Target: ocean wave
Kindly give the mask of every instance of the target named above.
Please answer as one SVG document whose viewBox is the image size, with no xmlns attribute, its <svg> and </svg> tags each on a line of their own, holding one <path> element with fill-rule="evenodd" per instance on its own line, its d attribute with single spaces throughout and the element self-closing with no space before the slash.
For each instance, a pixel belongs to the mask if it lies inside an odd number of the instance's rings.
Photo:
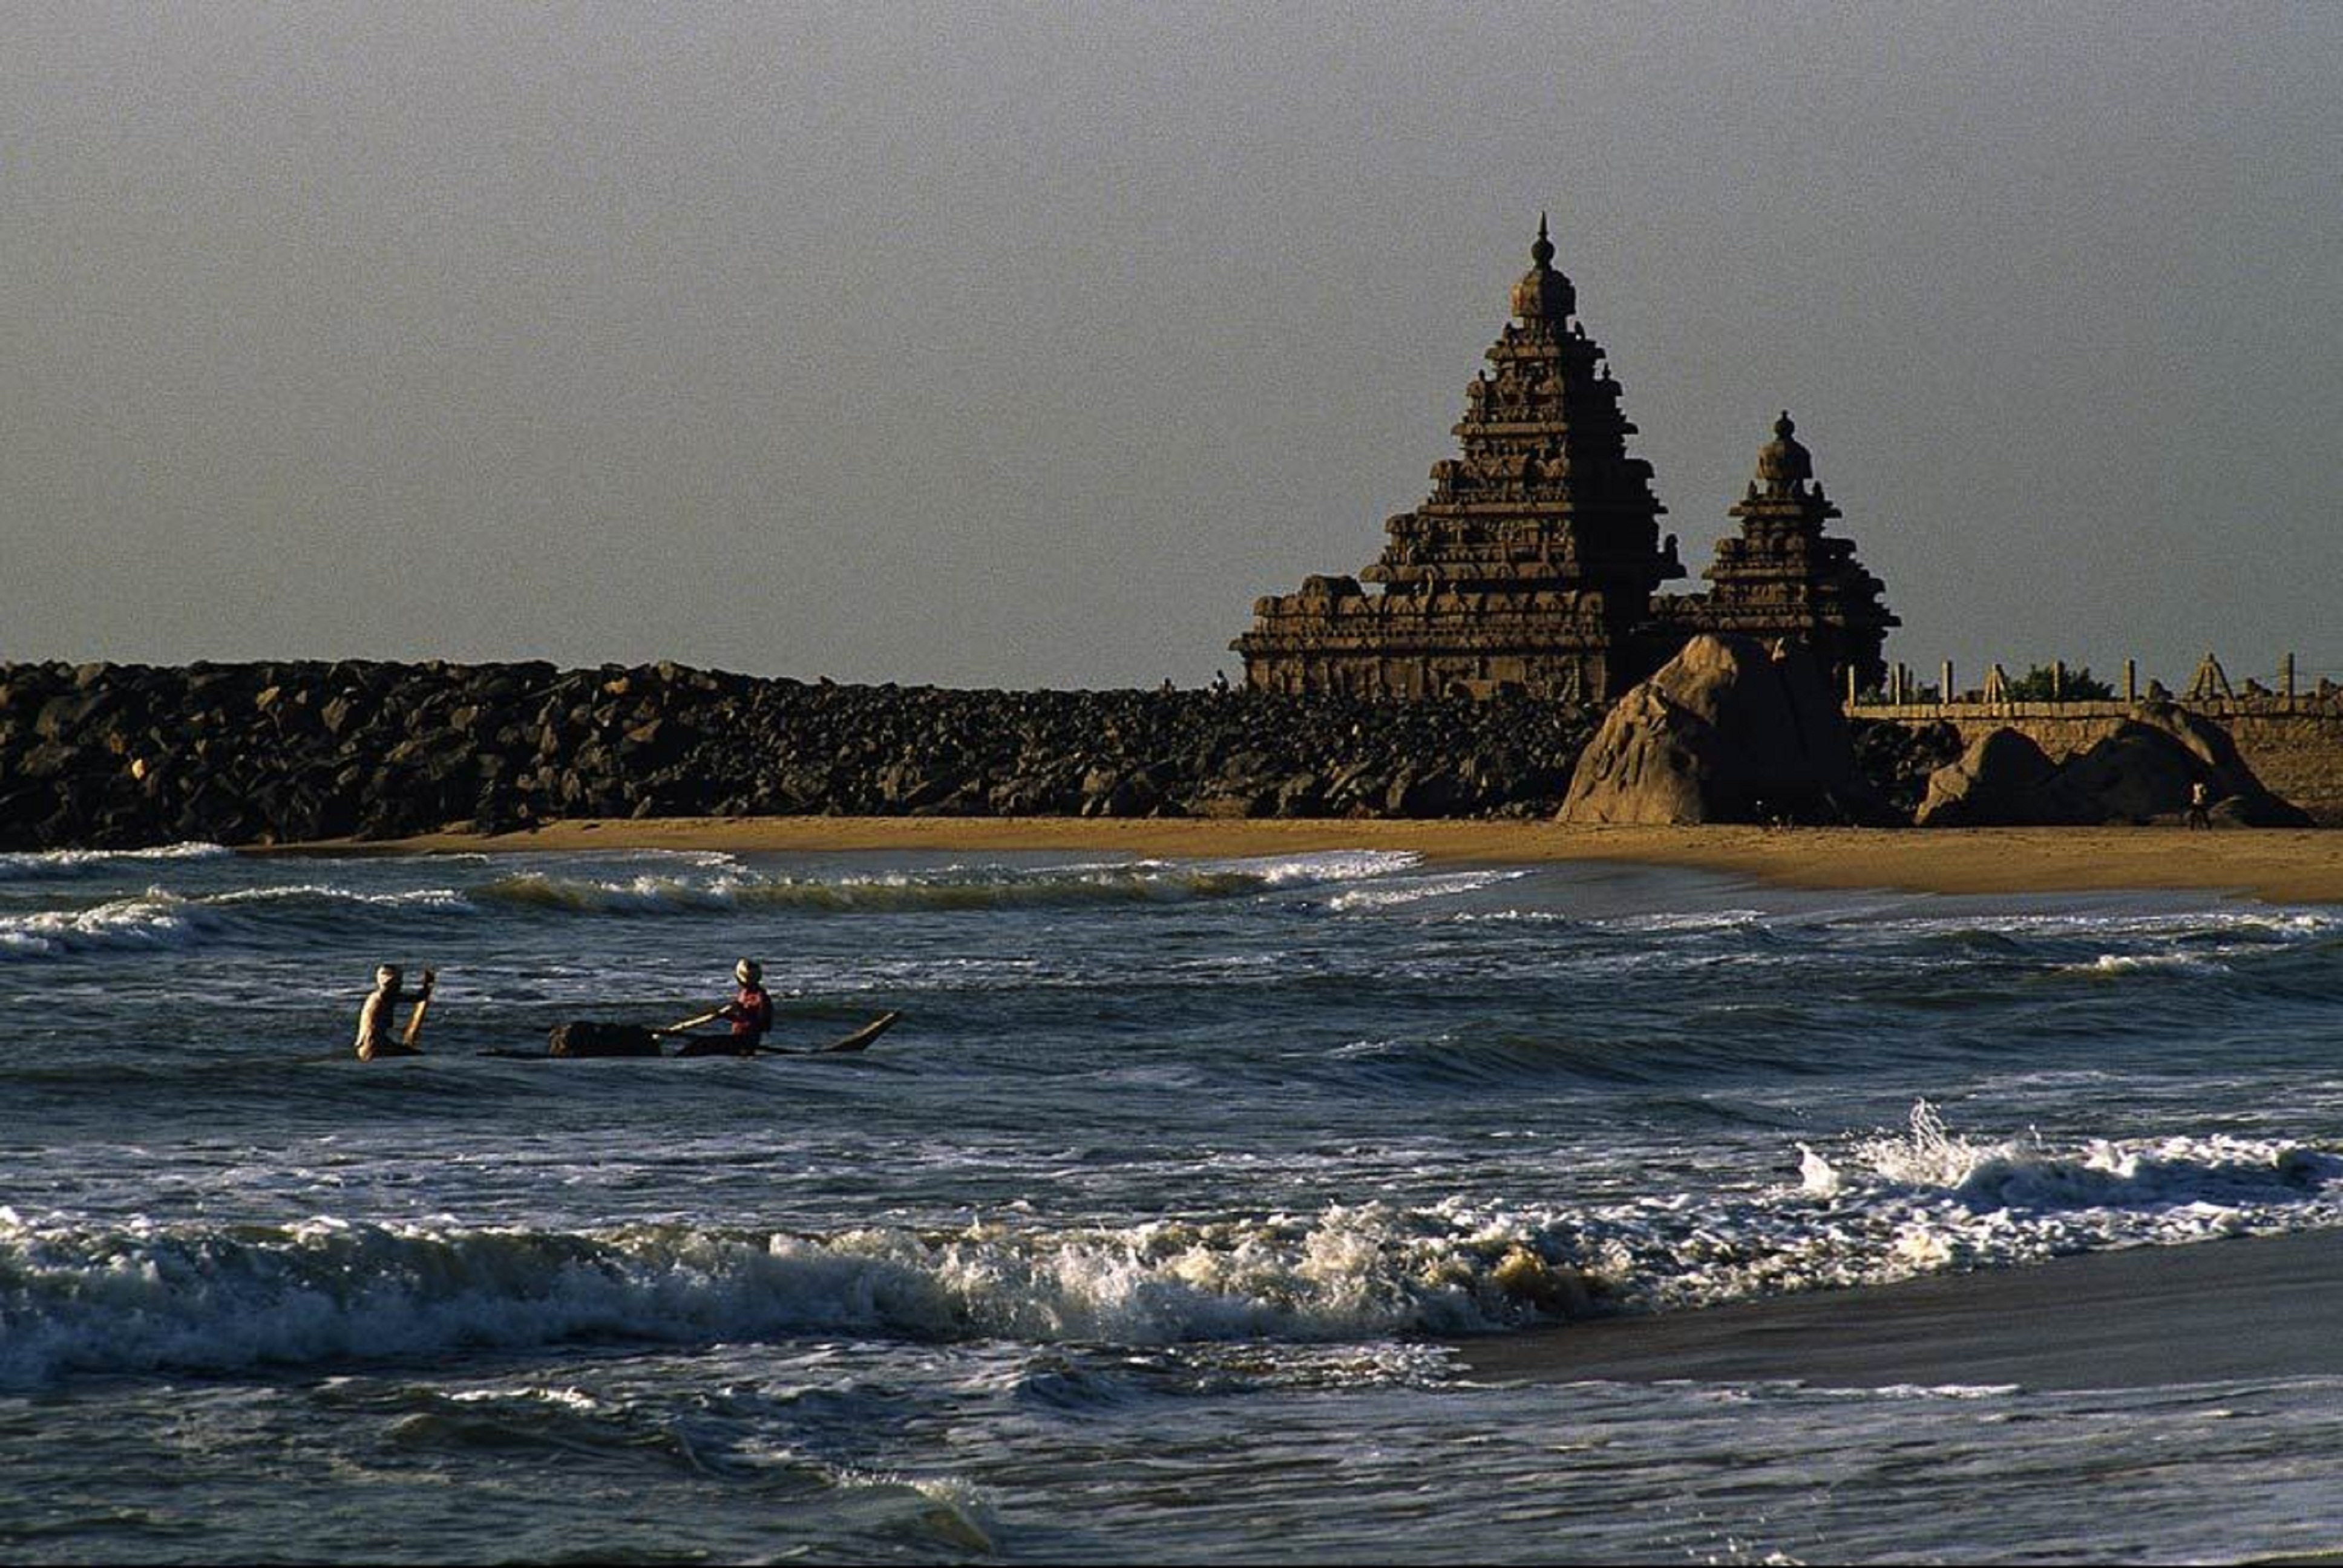
<svg viewBox="0 0 2343 1568">
<path fill-rule="evenodd" d="M 592 1339 L 695 1343 L 803 1333 L 870 1333 L 930 1341 L 993 1338 L 1034 1342 L 1160 1343 L 1248 1339 L 1316 1342 L 1480 1331 L 1525 1321 L 1571 1288 L 1506 1235 L 1463 1236 L 1440 1214 L 1370 1206 L 1316 1215 L 1052 1232 L 980 1224 L 944 1233 L 869 1228 L 821 1236 L 661 1224 L 583 1231 L 315 1221 L 293 1226 L 92 1226 L 0 1215 L 0 1386 L 35 1387 L 66 1374 L 235 1369 L 436 1355 L 472 1347 L 527 1347 Z"/>
<path fill-rule="evenodd" d="M 2167 952 L 2140 954 L 2104 953 L 2088 961 L 2061 966 L 2065 972 L 2106 977 L 2211 970 L 2225 967 L 2216 955 L 2192 952 Z"/>
<path fill-rule="evenodd" d="M 1422 856 L 1413 850 L 1323 851 L 1280 857 L 1263 857 L 1199 862 L 1193 864 L 1259 878 L 1265 887 L 1276 888 L 1369 879 L 1405 870 L 1421 863 Z M 1143 865 L 1172 866 L 1179 862 L 1140 862 Z"/>
<path fill-rule="evenodd" d="M 1896 942 L 1910 940 L 1963 950 L 2018 954 L 2107 951 L 2109 948 L 2198 950 L 2223 955 L 2301 946 L 2332 939 L 2343 920 L 2317 911 L 2255 909 L 2237 910 L 2191 907 L 2181 910 L 1996 914 L 1987 925 L 1969 916 L 1896 919 L 1831 926 L 1833 940 Z"/>
<path fill-rule="evenodd" d="M 1463 871 L 1416 877 L 1334 893 L 1327 901 L 1327 908 L 1339 912 L 1396 907 L 1471 893 L 1534 874 L 1526 869 Z"/>
<path fill-rule="evenodd" d="M 231 858 L 236 852 L 225 845 L 191 841 L 154 848 L 116 850 L 65 849 L 48 851 L 0 853 L 0 879 L 32 879 L 87 875 L 140 864 Z"/>
<path fill-rule="evenodd" d="M 1026 1211 L 944 1230 L 874 1226 L 812 1233 L 666 1222 L 581 1230 L 316 1220 L 294 1225 L 159 1224 L 0 1214 L 0 1387 L 39 1387 L 73 1374 L 237 1369 L 437 1357 L 472 1348 L 527 1349 L 583 1341 L 689 1344 L 841 1334 L 933 1342 L 992 1340 L 1035 1345 L 1351 1344 L 1488 1333 L 1604 1312 L 1674 1310 L 1963 1269 L 2006 1267 L 2109 1248 L 2343 1226 L 2343 1152 L 2295 1141 L 2209 1135 L 2051 1144 L 2037 1137 L 1966 1138 L 1923 1101 L 1907 1129 L 1805 1148 L 1797 1181 L 1636 1195 L 1563 1209 L 1462 1196 L 1423 1205 L 1331 1204 L 1321 1211 L 1065 1227 Z M 1080 1402 L 1102 1391 L 1051 1385 L 1035 1395 Z"/>
<path fill-rule="evenodd" d="M 1261 1064 L 1264 1081 L 1288 1082 L 1295 1076 L 1330 1080 L 1350 1090 L 1410 1097 L 1463 1089 L 1490 1090 L 1565 1081 L 1601 1085 L 1636 1084 L 1664 1088 L 1708 1072 L 1745 1072 L 1757 1066 L 1794 1070 L 1800 1060 L 1794 1049 L 1765 1045 L 1738 1030 L 1716 1039 L 1678 1034 L 1657 1039 L 1609 1030 L 1582 1032 L 1562 1028 L 1543 1031 L 1494 1024 L 1420 1035 L 1363 1038 L 1333 1049 L 1320 1060 L 1300 1064 L 1279 1059 Z"/>
<path fill-rule="evenodd" d="M 374 894 L 333 885 L 315 883 L 250 888 L 206 896 L 198 901 L 213 907 L 268 906 L 279 904 L 358 908 L 369 911 L 416 909 L 458 912 L 476 912 L 478 906 L 455 889 L 419 889 Z"/>
<path fill-rule="evenodd" d="M 1763 910 L 1742 908 L 1678 912 L 1644 913 L 1590 920 L 1587 923 L 1592 927 L 1640 933 L 1673 934 L 1677 933 L 1705 934 L 1726 931 L 1736 932 L 1761 931 L 1776 918 Z"/>
<path fill-rule="evenodd" d="M 2343 1190 L 2343 1155 L 2289 1141 L 2178 1136 L 2157 1140 L 2091 1140 L 2066 1152 L 2049 1147 L 2036 1133 L 1998 1141 L 1976 1141 L 1950 1131 L 1935 1107 L 1924 1100 L 1915 1104 L 1907 1131 L 1856 1140 L 1849 1161 L 1858 1181 L 1865 1175 L 1894 1187 L 1939 1191 L 1972 1211 L 2182 1208 L 2198 1213 L 2289 1201 L 2333 1185 Z M 1802 1145 L 1802 1185 L 1817 1195 L 1835 1196 L 1849 1190 L 1849 1175 Z"/>
<path fill-rule="evenodd" d="M 371 893 L 322 884 L 246 888 L 192 897 L 158 887 L 89 907 L 0 915 L 0 961 L 49 960 L 119 950 L 187 950 L 219 938 L 262 930 L 259 924 L 280 911 L 295 914 L 354 912 L 373 926 L 387 910 L 467 913 L 478 907 L 454 889 L 437 889 Z"/>
<path fill-rule="evenodd" d="M 807 878 L 769 877 L 728 864 L 705 876 L 663 871 L 613 878 L 531 870 L 498 878 L 471 890 L 475 898 L 508 907 L 565 913 L 638 915 L 722 912 L 761 908 L 840 913 L 970 910 L 1227 899 L 1383 877 L 1417 863 L 1414 854 L 1362 851 L 1212 861 L 1147 860 L 1044 867 L 957 866 L 925 871 Z"/>
<path fill-rule="evenodd" d="M 1907 1131 L 1855 1139 L 1835 1159 L 1801 1143 L 1800 1192 L 1819 1205 L 1820 1233 L 1860 1269 L 1824 1283 L 1873 1282 L 1945 1269 L 2002 1266 L 2117 1246 L 2181 1243 L 2279 1231 L 2343 1227 L 2343 1152 L 2290 1140 L 2186 1136 L 2140 1140 L 2087 1140 L 2068 1148 L 2054 1147 L 2034 1132 L 2000 1140 L 1976 1140 L 1951 1131 L 1926 1100 L 1916 1103 Z"/>
<path fill-rule="evenodd" d="M 225 917 L 200 901 L 185 899 L 159 889 L 151 889 L 142 896 L 113 900 L 86 909 L 0 916 L 0 961 L 49 959 L 90 952 L 183 949 L 226 924 Z"/>
</svg>

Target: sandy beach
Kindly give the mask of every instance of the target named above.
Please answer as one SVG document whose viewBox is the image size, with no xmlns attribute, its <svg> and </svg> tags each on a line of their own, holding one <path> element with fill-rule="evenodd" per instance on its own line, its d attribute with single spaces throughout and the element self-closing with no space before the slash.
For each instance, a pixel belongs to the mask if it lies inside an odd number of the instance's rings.
<svg viewBox="0 0 2343 1568">
<path fill-rule="evenodd" d="M 302 849 L 526 852 L 611 848 L 760 851 L 930 850 L 1071 850 L 1201 858 L 1275 855 L 1347 848 L 1412 850 L 1439 861 L 1517 863 L 1592 859 L 1685 866 L 1807 888 L 1886 888 L 1947 893 L 2040 892 L 2117 889 L 2207 889 L 2270 901 L 2343 901 L 2343 833 L 2288 829 L 2191 831 L 2172 828 L 2005 829 L 1915 830 L 1732 827 L 1581 827 L 1545 822 L 1412 820 L 1165 819 L 789 817 L 561 820 L 532 831 L 486 837 L 454 831 L 387 843 L 298 846 Z"/>
</svg>

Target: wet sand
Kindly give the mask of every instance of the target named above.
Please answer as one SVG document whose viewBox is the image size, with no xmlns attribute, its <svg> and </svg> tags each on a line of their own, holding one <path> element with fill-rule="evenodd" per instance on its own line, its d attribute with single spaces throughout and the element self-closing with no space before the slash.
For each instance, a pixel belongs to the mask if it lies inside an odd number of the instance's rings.
<svg viewBox="0 0 2343 1568">
<path fill-rule="evenodd" d="M 2313 829 L 2224 829 L 2191 832 L 2178 828 L 1903 829 L 1564 826 L 1550 822 L 792 817 L 559 821 L 530 832 L 489 836 L 451 832 L 387 843 L 302 846 L 298 848 L 514 851 L 632 848 L 735 850 L 1070 850 L 1200 858 L 1275 855 L 1338 849 L 1413 850 L 1433 860 L 1513 863 L 1592 859 L 1687 866 L 1806 888 L 1886 888 L 1950 893 L 2042 892 L 2120 889 L 2204 889 L 2275 901 L 2343 901 L 2343 833 Z"/>
<path fill-rule="evenodd" d="M 2132 1249 L 2011 1268 L 1674 1313 L 1586 1321 L 1545 1332 L 1463 1343 L 1459 1360 L 1476 1378 L 1528 1382 L 1791 1381 L 1825 1387 L 2017 1385 L 2037 1389 L 2117 1388 L 2343 1374 L 2343 1230 Z"/>
</svg>

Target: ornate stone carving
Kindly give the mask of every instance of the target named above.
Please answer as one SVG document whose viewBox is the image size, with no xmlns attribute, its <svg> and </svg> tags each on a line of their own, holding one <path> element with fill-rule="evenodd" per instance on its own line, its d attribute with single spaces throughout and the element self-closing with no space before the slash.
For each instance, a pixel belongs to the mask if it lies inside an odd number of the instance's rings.
<svg viewBox="0 0 2343 1568">
<path fill-rule="evenodd" d="M 1853 541 L 1826 535 L 1825 524 L 1843 516 L 1814 478 L 1813 457 L 1795 437 L 1795 426 L 1785 409 L 1774 424 L 1774 439 L 1759 449 L 1755 477 L 1744 498 L 1727 512 L 1742 523 L 1740 535 L 1718 539 L 1715 563 L 1703 575 L 1712 587 L 1706 595 L 1663 603 L 1672 621 L 1694 629 L 1800 643 L 1810 648 L 1829 671 L 1835 689 L 1843 693 L 1850 669 L 1859 686 L 1878 687 L 1885 679 L 1884 643 L 1887 629 L 1902 623 L 1881 601 L 1885 585 L 1857 562 Z"/>
<path fill-rule="evenodd" d="M 1604 352 L 1574 319 L 1575 287 L 1552 266 L 1554 249 L 1543 217 L 1528 270 L 1512 290 L 1513 317 L 1488 352 L 1488 367 L 1467 385 L 1458 455 L 1433 465 L 1431 494 L 1416 509 L 1387 520 L 1387 545 L 1353 597 L 1275 596 L 1259 601 L 1255 628 L 1232 645 L 1244 657 L 1249 685 L 1268 689 L 1404 696 L 1520 689 L 1572 699 L 1607 700 L 1658 662 L 1638 638 L 1655 586 L 1684 572 L 1659 539 L 1650 465 L 1625 450 L 1635 427 L 1624 417 Z"/>
<path fill-rule="evenodd" d="M 1529 269 L 1512 290 L 1513 313 L 1466 392 L 1457 454 L 1432 465 L 1430 495 L 1416 509 L 1388 518 L 1384 550 L 1358 579 L 1312 578 L 1302 592 L 1258 599 L 1254 627 L 1231 645 L 1243 656 L 1248 685 L 1274 691 L 1404 697 L 1523 691 L 1563 700 L 1606 702 L 1651 672 L 1699 631 L 1735 632 L 1810 646 L 1842 684 L 1850 667 L 1866 685 L 1882 678 L 1885 631 L 1900 622 L 1879 602 L 1883 586 L 1854 560 L 1852 542 L 1824 536 L 1823 524 L 1841 515 L 1827 500 L 1785 412 L 1745 499 L 1728 512 L 1744 523 L 1740 537 L 1721 541 L 1707 595 L 1654 598 L 1660 583 L 1684 577 L 1674 534 L 1661 540 L 1651 466 L 1625 447 L 1637 427 L 1624 417 L 1607 357 L 1574 317 L 1575 287 L 1552 266 L 1554 250 L 1543 216 Z"/>
</svg>

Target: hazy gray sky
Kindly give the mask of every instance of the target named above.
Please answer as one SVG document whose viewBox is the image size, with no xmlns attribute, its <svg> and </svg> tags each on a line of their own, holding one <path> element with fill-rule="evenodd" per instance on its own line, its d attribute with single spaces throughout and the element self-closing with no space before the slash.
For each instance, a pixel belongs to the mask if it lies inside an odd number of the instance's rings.
<svg viewBox="0 0 2343 1568">
<path fill-rule="evenodd" d="M 765 674 L 963 685 L 1193 685 L 1228 669 L 1254 598 L 1373 560 L 1387 518 L 1422 499 L 1544 209 L 1696 576 L 1783 406 L 1905 625 L 1887 651 L 1919 668 L 2066 659 L 2183 679 L 2209 646 L 2241 680 L 2291 649 L 2343 679 L 2343 4 L 1259 5 L 209 5 L 161 7 L 0 0 L 0 658 L 345 657 L 677 660 Z"/>
</svg>

